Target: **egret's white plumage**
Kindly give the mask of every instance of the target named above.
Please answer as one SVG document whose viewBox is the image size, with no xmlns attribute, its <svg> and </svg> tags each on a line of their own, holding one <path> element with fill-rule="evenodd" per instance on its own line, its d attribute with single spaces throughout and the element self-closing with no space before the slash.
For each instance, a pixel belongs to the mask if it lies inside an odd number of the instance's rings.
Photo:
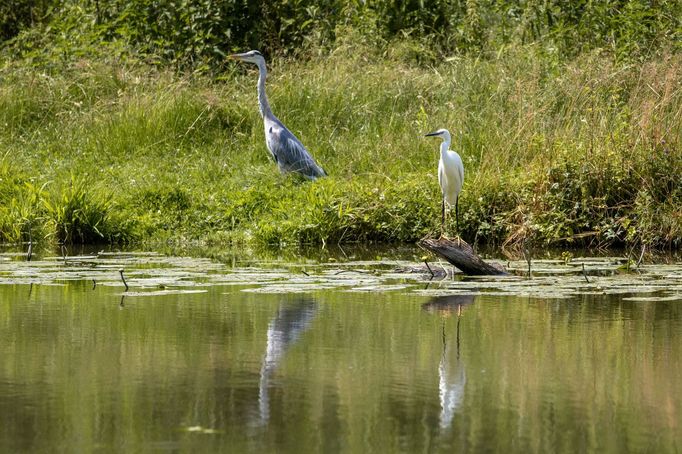
<svg viewBox="0 0 682 454">
<path fill-rule="evenodd" d="M 438 177 L 442 195 L 442 215 L 441 232 L 443 232 L 445 220 L 445 203 L 450 208 L 454 205 L 456 213 L 456 222 L 458 231 L 458 200 L 462 187 L 464 179 L 464 168 L 462 160 L 458 153 L 449 149 L 451 141 L 451 135 L 447 129 L 440 129 L 425 135 L 428 136 L 437 136 L 441 138 L 442 142 L 440 146 L 440 158 L 438 168 Z"/>
<path fill-rule="evenodd" d="M 267 148 L 282 173 L 296 172 L 312 180 L 325 176 L 325 172 L 315 161 L 305 147 L 293 133 L 285 127 L 282 123 L 271 111 L 265 90 L 265 82 L 267 74 L 265 59 L 259 51 L 253 50 L 245 53 L 230 55 L 229 58 L 256 64 L 259 70 L 259 76 L 257 88 L 260 112 L 264 122 L 264 129 Z"/>
</svg>

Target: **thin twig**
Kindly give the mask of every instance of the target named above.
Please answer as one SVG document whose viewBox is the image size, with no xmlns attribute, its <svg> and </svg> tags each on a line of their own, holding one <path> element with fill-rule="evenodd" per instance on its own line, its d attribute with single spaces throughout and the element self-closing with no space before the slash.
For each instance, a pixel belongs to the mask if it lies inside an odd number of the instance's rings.
<svg viewBox="0 0 682 454">
<path fill-rule="evenodd" d="M 125 286 L 125 291 L 128 291 L 129 287 L 124 277 L 124 270 L 120 268 L 119 273 L 122 281 Z"/>
<path fill-rule="evenodd" d="M 532 277 L 531 260 L 530 253 L 526 247 L 524 245 L 523 251 L 524 257 L 526 260 L 528 264 L 528 278 L 531 279 Z"/>
<path fill-rule="evenodd" d="M 432 279 L 435 275 L 435 274 L 431 268 L 426 260 L 424 262 L 427 268 L 431 274 Z"/>
<path fill-rule="evenodd" d="M 448 277 L 448 272 L 444 265 L 443 264 L 439 258 L 438 261 L 438 262 L 441 267 L 443 272 L 443 276 L 444 276 L 442 280 L 443 280 Z"/>
<path fill-rule="evenodd" d="M 424 288 L 424 290 L 428 289 L 434 278 L 434 276 L 431 276 L 426 284 Z"/>
<path fill-rule="evenodd" d="M 636 265 L 636 268 L 639 268 L 641 263 L 643 259 L 644 254 L 646 249 L 646 244 L 643 244 L 642 247 L 641 253 Z"/>
<path fill-rule="evenodd" d="M 591 283 L 590 282 L 586 273 L 585 265 L 586 264 L 582 263 L 582 269 L 583 275 L 587 283 Z"/>
</svg>

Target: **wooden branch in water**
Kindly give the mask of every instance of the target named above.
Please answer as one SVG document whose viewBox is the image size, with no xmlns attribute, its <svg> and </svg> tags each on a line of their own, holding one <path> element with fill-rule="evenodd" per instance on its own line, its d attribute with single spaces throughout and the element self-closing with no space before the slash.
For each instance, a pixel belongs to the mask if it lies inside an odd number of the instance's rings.
<svg viewBox="0 0 682 454">
<path fill-rule="evenodd" d="M 445 237 L 436 239 L 430 238 L 419 241 L 417 245 L 443 258 L 463 272 L 468 275 L 508 275 L 506 271 L 484 261 L 477 255 L 469 244 L 462 240 L 451 240 Z"/>
</svg>

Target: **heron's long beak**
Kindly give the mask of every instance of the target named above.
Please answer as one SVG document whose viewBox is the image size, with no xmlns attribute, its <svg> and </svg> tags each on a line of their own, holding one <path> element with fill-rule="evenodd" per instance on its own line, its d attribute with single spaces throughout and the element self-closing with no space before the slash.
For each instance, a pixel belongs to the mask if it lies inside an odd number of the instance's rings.
<svg viewBox="0 0 682 454">
<path fill-rule="evenodd" d="M 228 55 L 228 58 L 235 60 L 244 61 L 244 60 L 247 56 L 248 52 L 244 53 L 241 53 Z"/>
<path fill-rule="evenodd" d="M 431 132 L 425 135 L 425 137 L 432 136 L 436 136 L 440 135 L 440 133 L 436 131 L 432 132 Z"/>
</svg>

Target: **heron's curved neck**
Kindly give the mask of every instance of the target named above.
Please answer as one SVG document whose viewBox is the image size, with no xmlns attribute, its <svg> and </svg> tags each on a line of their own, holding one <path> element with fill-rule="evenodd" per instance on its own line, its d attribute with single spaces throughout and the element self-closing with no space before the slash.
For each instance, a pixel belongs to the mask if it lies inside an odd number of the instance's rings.
<svg viewBox="0 0 682 454">
<path fill-rule="evenodd" d="M 266 67 L 264 62 L 258 62 L 259 76 L 257 88 L 258 93 L 259 107 L 261 115 L 264 118 L 273 116 L 272 112 L 270 108 L 265 89 L 265 84 L 267 73 Z"/>
</svg>

